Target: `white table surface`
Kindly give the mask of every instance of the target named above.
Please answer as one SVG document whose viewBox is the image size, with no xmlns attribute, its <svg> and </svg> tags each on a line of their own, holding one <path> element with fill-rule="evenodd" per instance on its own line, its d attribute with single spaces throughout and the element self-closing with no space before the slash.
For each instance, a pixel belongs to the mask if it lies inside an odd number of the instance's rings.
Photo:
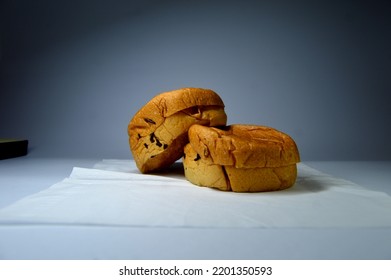
<svg viewBox="0 0 391 280">
<path fill-rule="evenodd" d="M 37 225 L 4 225 L 0 226 L 0 259 L 391 259 L 391 228 L 339 229 L 306 229 L 302 228 L 288 229 L 223 229 L 118 227 Z M 102 159 L 84 159 L 40 158 L 28 156 L 0 161 L 0 209 L 26 196 L 47 188 L 68 176 L 74 166 L 89 168 Z M 375 162 L 342 162 L 328 161 L 326 162 L 304 162 L 309 166 L 339 178 L 347 179 L 369 189 L 381 191 L 391 195 L 391 161 Z"/>
</svg>

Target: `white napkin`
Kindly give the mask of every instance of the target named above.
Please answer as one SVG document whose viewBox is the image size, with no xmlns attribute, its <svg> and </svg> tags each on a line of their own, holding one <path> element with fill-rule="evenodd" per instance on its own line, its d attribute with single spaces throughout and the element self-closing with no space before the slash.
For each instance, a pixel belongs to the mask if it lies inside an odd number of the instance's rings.
<svg viewBox="0 0 391 280">
<path fill-rule="evenodd" d="M 170 170 L 164 173 L 149 175 L 140 174 L 132 160 L 102 160 L 91 169 L 74 167 L 69 177 L 45 190 L 24 198 L 7 207 L 0 210 L 0 224 L 50 224 L 83 225 L 150 227 L 196 227 L 219 228 L 225 227 L 256 228 L 323 228 L 366 227 L 391 227 L 391 197 L 385 193 L 368 190 L 351 182 L 330 176 L 302 164 L 298 165 L 298 180 L 292 188 L 276 192 L 254 193 L 242 193 L 224 192 L 191 184 L 185 180 L 180 161 Z"/>
</svg>

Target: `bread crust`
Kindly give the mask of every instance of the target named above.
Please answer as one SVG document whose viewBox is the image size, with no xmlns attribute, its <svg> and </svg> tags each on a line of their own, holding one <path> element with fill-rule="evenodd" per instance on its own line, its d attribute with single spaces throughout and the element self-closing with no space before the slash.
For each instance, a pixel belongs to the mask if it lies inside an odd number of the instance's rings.
<svg viewBox="0 0 391 280">
<path fill-rule="evenodd" d="M 298 150 L 295 142 L 290 136 L 273 128 L 255 125 L 249 125 L 235 124 L 226 127 L 214 128 L 210 128 L 199 125 L 192 126 L 189 130 L 189 140 L 196 152 L 212 159 L 215 164 L 234 166 L 237 168 L 274 167 L 286 166 L 300 161 Z"/>
<path fill-rule="evenodd" d="M 184 165 L 186 178 L 191 182 L 197 185 L 212 187 L 227 191 L 246 192 L 274 191 L 289 188 L 294 184 L 297 176 L 297 168 L 296 163 L 300 161 L 299 153 L 296 144 L 290 136 L 275 129 L 269 127 L 253 125 L 233 125 L 221 128 L 209 128 L 194 124 L 189 130 L 189 143 L 185 148 Z"/>
<path fill-rule="evenodd" d="M 172 164 L 183 155 L 183 149 L 188 141 L 188 130 L 192 124 L 200 124 L 206 126 L 217 126 L 226 124 L 227 118 L 224 108 L 224 103 L 218 94 L 211 90 L 198 88 L 185 88 L 162 93 L 157 95 L 144 105 L 134 116 L 128 124 L 129 145 L 137 166 L 142 173 L 146 173 L 165 168 Z"/>
</svg>

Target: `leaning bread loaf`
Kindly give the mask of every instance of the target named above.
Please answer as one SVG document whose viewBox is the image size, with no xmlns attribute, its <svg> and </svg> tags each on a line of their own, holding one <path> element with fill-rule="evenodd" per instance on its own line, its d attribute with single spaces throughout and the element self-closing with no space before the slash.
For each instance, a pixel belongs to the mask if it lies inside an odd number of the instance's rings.
<svg viewBox="0 0 391 280">
<path fill-rule="evenodd" d="M 129 145 L 138 169 L 143 173 L 147 173 L 167 167 L 182 157 L 184 147 L 188 142 L 188 130 L 191 125 L 196 124 L 200 124 L 206 126 L 217 126 L 226 124 L 227 118 L 224 108 L 224 103 L 218 94 L 211 90 L 196 88 L 185 88 L 159 94 L 152 99 L 136 113 L 128 125 Z"/>
<path fill-rule="evenodd" d="M 198 125 L 193 125 L 189 130 L 189 143 L 185 146 L 183 163 L 186 177 L 189 181 L 197 185 L 217 188 L 221 190 L 239 192 L 256 192 L 281 190 L 291 187 L 295 182 L 297 175 L 296 163 L 300 161 L 299 153 L 296 144 L 290 136 L 270 127 L 251 125 L 234 125 L 216 128 L 211 128 Z"/>
</svg>

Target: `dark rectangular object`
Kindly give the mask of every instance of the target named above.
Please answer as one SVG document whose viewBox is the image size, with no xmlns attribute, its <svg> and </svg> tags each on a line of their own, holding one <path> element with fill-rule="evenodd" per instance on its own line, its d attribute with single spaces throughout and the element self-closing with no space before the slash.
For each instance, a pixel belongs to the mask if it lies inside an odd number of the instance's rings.
<svg viewBox="0 0 391 280">
<path fill-rule="evenodd" d="M 28 144 L 28 140 L 10 139 L 4 139 L 0 138 L 0 160 L 3 159 L 11 158 L 16 157 L 23 156 L 27 154 Z"/>
</svg>

